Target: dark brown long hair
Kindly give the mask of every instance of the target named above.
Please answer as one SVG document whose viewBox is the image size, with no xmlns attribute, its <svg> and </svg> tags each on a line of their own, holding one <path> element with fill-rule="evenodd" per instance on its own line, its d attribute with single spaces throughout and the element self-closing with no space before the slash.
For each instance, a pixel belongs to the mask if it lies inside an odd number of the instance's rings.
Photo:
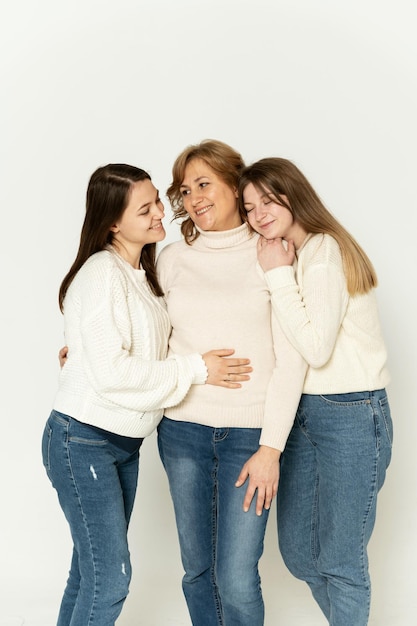
<svg viewBox="0 0 417 626">
<path fill-rule="evenodd" d="M 308 180 L 295 164 L 284 158 L 273 157 L 262 159 L 246 167 L 242 172 L 239 184 L 239 204 L 243 208 L 243 191 L 250 182 L 260 191 L 272 194 L 277 200 L 291 212 L 294 218 L 304 229 L 308 233 L 326 233 L 334 237 L 339 245 L 341 251 L 348 290 L 351 295 L 365 293 L 377 286 L 377 278 L 375 270 L 369 258 L 353 237 L 328 210 Z M 282 196 L 286 196 L 288 203 L 284 200 Z"/>
<path fill-rule="evenodd" d="M 91 255 L 106 248 L 113 241 L 113 234 L 110 229 L 112 225 L 120 219 L 129 202 L 132 186 L 136 182 L 151 179 L 148 173 L 137 167 L 125 164 L 109 164 L 97 169 L 92 175 L 88 185 L 86 197 L 86 213 L 80 236 L 80 241 L 77 255 L 69 271 L 64 278 L 59 289 L 59 307 L 63 312 L 63 302 L 68 289 L 77 272 Z M 147 280 L 152 291 L 157 296 L 162 296 L 163 292 L 158 282 L 155 265 L 156 253 L 156 243 L 143 246 L 141 257 L 141 264 L 146 274 Z"/>
<path fill-rule="evenodd" d="M 198 144 L 189 146 L 183 150 L 175 160 L 172 170 L 172 182 L 166 193 L 173 209 L 174 219 L 185 218 L 181 223 L 181 232 L 187 244 L 191 244 L 199 235 L 194 223 L 184 208 L 181 189 L 187 165 L 194 159 L 201 159 L 232 189 L 237 190 L 238 186 L 239 176 L 245 164 L 240 154 L 230 146 L 218 140 L 206 139 Z M 242 222 L 246 222 L 246 212 L 237 206 Z"/>
</svg>

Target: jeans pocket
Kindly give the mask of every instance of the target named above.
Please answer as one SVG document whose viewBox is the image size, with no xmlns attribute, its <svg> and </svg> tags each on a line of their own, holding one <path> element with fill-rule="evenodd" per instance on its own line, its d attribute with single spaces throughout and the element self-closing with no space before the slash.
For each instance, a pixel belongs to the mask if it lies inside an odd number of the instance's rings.
<svg viewBox="0 0 417 626">
<path fill-rule="evenodd" d="M 369 394 L 362 392 L 348 392 L 350 393 L 334 394 L 321 394 L 320 396 L 326 403 L 344 406 L 349 406 L 361 404 L 369 403 Z"/>
<path fill-rule="evenodd" d="M 387 395 L 379 400 L 380 410 L 381 408 L 381 414 L 383 419 L 386 432 L 390 446 L 392 446 L 393 438 L 393 426 L 389 402 Z"/>
<path fill-rule="evenodd" d="M 52 431 L 50 426 L 48 422 L 45 426 L 42 438 L 42 447 L 41 445 L 42 453 L 42 458 L 44 467 L 48 472 L 50 469 L 50 451 Z"/>
</svg>

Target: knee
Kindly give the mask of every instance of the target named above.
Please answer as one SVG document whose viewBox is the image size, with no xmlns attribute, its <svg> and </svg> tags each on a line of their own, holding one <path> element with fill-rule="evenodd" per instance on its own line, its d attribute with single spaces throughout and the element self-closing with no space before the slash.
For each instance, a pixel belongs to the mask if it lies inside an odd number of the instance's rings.
<svg viewBox="0 0 417 626">
<path fill-rule="evenodd" d="M 261 593 L 261 583 L 259 573 L 248 570 L 232 575 L 226 575 L 218 574 L 216 577 L 216 583 L 223 603 L 237 607 L 252 603 L 258 599 Z"/>
<path fill-rule="evenodd" d="M 240 571 L 239 574 L 218 580 L 218 590 L 224 616 L 226 623 L 240 624 L 254 626 L 261 626 L 264 622 L 264 606 L 261 587 L 261 583 L 259 575 L 242 577 Z"/>
<path fill-rule="evenodd" d="M 292 575 L 297 578 L 304 581 L 308 580 L 313 576 L 317 576 L 317 569 L 314 564 L 312 558 L 302 550 L 300 546 L 296 546 L 292 543 L 279 540 L 279 544 L 280 552 L 285 565 Z"/>
<path fill-rule="evenodd" d="M 130 563 L 121 563 L 116 570 L 109 571 L 104 582 L 102 578 L 102 584 L 100 584 L 100 580 L 97 581 L 98 596 L 103 606 L 112 607 L 124 602 L 128 594 L 131 580 L 131 570 Z"/>
</svg>

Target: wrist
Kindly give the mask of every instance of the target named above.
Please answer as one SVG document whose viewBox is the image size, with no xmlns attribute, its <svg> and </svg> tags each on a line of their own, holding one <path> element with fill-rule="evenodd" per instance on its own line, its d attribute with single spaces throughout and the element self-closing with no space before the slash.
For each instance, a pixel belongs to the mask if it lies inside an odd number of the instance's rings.
<svg viewBox="0 0 417 626">
<path fill-rule="evenodd" d="M 268 455 L 272 460 L 276 459 L 278 462 L 282 453 L 280 450 L 262 444 L 261 446 L 260 444 L 259 451 L 264 455 Z"/>
</svg>

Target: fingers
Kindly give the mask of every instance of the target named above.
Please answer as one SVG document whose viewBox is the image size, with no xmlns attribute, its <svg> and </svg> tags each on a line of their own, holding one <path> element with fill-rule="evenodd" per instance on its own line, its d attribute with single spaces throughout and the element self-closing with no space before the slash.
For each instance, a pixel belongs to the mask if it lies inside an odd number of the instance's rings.
<svg viewBox="0 0 417 626">
<path fill-rule="evenodd" d="M 240 383 L 245 381 L 250 380 L 250 376 L 246 371 L 250 372 L 253 368 L 248 367 L 246 368 L 237 368 L 243 371 L 237 372 L 231 370 L 227 371 L 222 382 L 221 386 L 228 388 L 239 388 L 242 386 Z"/>
<path fill-rule="evenodd" d="M 262 514 L 258 512 L 260 509 L 261 513 L 263 508 L 267 510 L 269 510 L 271 506 L 273 499 L 276 495 L 276 491 L 275 491 L 271 488 L 270 488 L 265 489 L 265 490 L 263 498 L 259 498 L 260 495 L 258 491 L 257 511 L 258 514 Z"/>
<path fill-rule="evenodd" d="M 248 365 L 250 363 L 250 359 L 246 358 L 229 358 L 224 361 L 228 364 L 228 367 L 235 367 L 244 365 Z"/>
<path fill-rule="evenodd" d="M 229 372 L 225 375 L 224 382 L 230 382 L 228 383 L 235 382 L 239 382 L 249 380 L 250 378 L 249 374 L 243 372 L 239 373 L 231 372 Z"/>
<path fill-rule="evenodd" d="M 68 352 L 68 348 L 69 347 L 65 346 L 64 347 L 60 349 L 58 356 L 59 362 L 60 367 L 62 368 L 65 364 L 67 359 Z"/>
<path fill-rule="evenodd" d="M 249 358 L 224 358 L 234 353 L 234 349 L 215 349 L 217 350 L 212 350 L 206 353 L 202 356 L 208 355 L 213 355 L 223 359 L 227 367 L 233 367 L 247 365 L 251 362 Z"/>
<path fill-rule="evenodd" d="M 250 374 L 253 368 L 249 365 L 250 360 L 246 358 L 225 358 L 226 355 L 233 353 L 233 349 L 225 349 L 221 350 L 213 350 L 203 354 L 202 356 L 205 362 L 208 372 L 207 383 L 231 389 L 241 388 L 241 383 L 250 379 Z"/>
<path fill-rule="evenodd" d="M 253 371 L 253 367 L 249 365 L 250 361 L 249 359 L 228 359 L 223 362 L 226 366 L 225 373 L 227 377 L 233 377 L 229 380 L 237 381 L 235 380 L 248 380 L 247 374 Z"/>
<path fill-rule="evenodd" d="M 242 387 L 241 383 L 251 379 L 248 374 L 242 374 L 224 373 L 216 376 L 213 376 L 211 380 L 208 380 L 209 383 L 226 388 L 231 389 L 237 389 Z"/>
<path fill-rule="evenodd" d="M 234 349 L 214 349 L 216 350 L 212 350 L 207 354 L 212 354 L 220 357 L 224 357 L 232 355 L 235 351 Z"/>
<path fill-rule="evenodd" d="M 264 509 L 269 510 L 271 506 L 273 499 L 276 495 L 276 491 L 271 488 L 265 488 L 260 485 L 256 486 L 249 483 L 246 492 L 243 504 L 243 508 L 244 512 L 248 512 L 251 505 L 252 501 L 256 493 L 256 514 L 260 517 L 262 514 Z M 237 480 L 236 487 L 241 486 L 242 483 Z"/>
<path fill-rule="evenodd" d="M 271 489 L 269 492 L 264 488 L 260 486 L 256 486 L 249 483 L 246 492 L 243 504 L 243 508 L 244 512 L 248 512 L 251 505 L 252 501 L 256 493 L 256 515 L 261 516 L 264 509 L 268 510 L 270 508 L 273 498 Z"/>
<path fill-rule="evenodd" d="M 235 484 L 236 487 L 239 487 L 244 484 L 249 475 L 249 473 L 247 469 L 246 470 L 246 465 L 244 465 L 241 471 Z"/>
<path fill-rule="evenodd" d="M 262 446 L 244 465 L 234 486 L 240 487 L 247 482 L 243 505 L 244 512 L 249 511 L 250 507 L 254 505 L 257 516 L 262 515 L 264 509 L 269 510 L 273 500 L 277 494 L 279 479 L 279 463 L 280 451 L 266 446 Z"/>
<path fill-rule="evenodd" d="M 256 493 L 256 513 L 258 516 L 262 515 L 263 509 L 269 510 L 270 508 L 274 497 L 276 496 L 277 488 L 271 484 L 264 485 L 258 484 L 254 481 L 249 480 L 243 503 L 243 508 L 244 512 L 248 512 L 250 508 L 252 501 Z M 250 476 L 249 469 L 245 463 L 235 483 L 235 487 L 241 487 Z"/>
</svg>

